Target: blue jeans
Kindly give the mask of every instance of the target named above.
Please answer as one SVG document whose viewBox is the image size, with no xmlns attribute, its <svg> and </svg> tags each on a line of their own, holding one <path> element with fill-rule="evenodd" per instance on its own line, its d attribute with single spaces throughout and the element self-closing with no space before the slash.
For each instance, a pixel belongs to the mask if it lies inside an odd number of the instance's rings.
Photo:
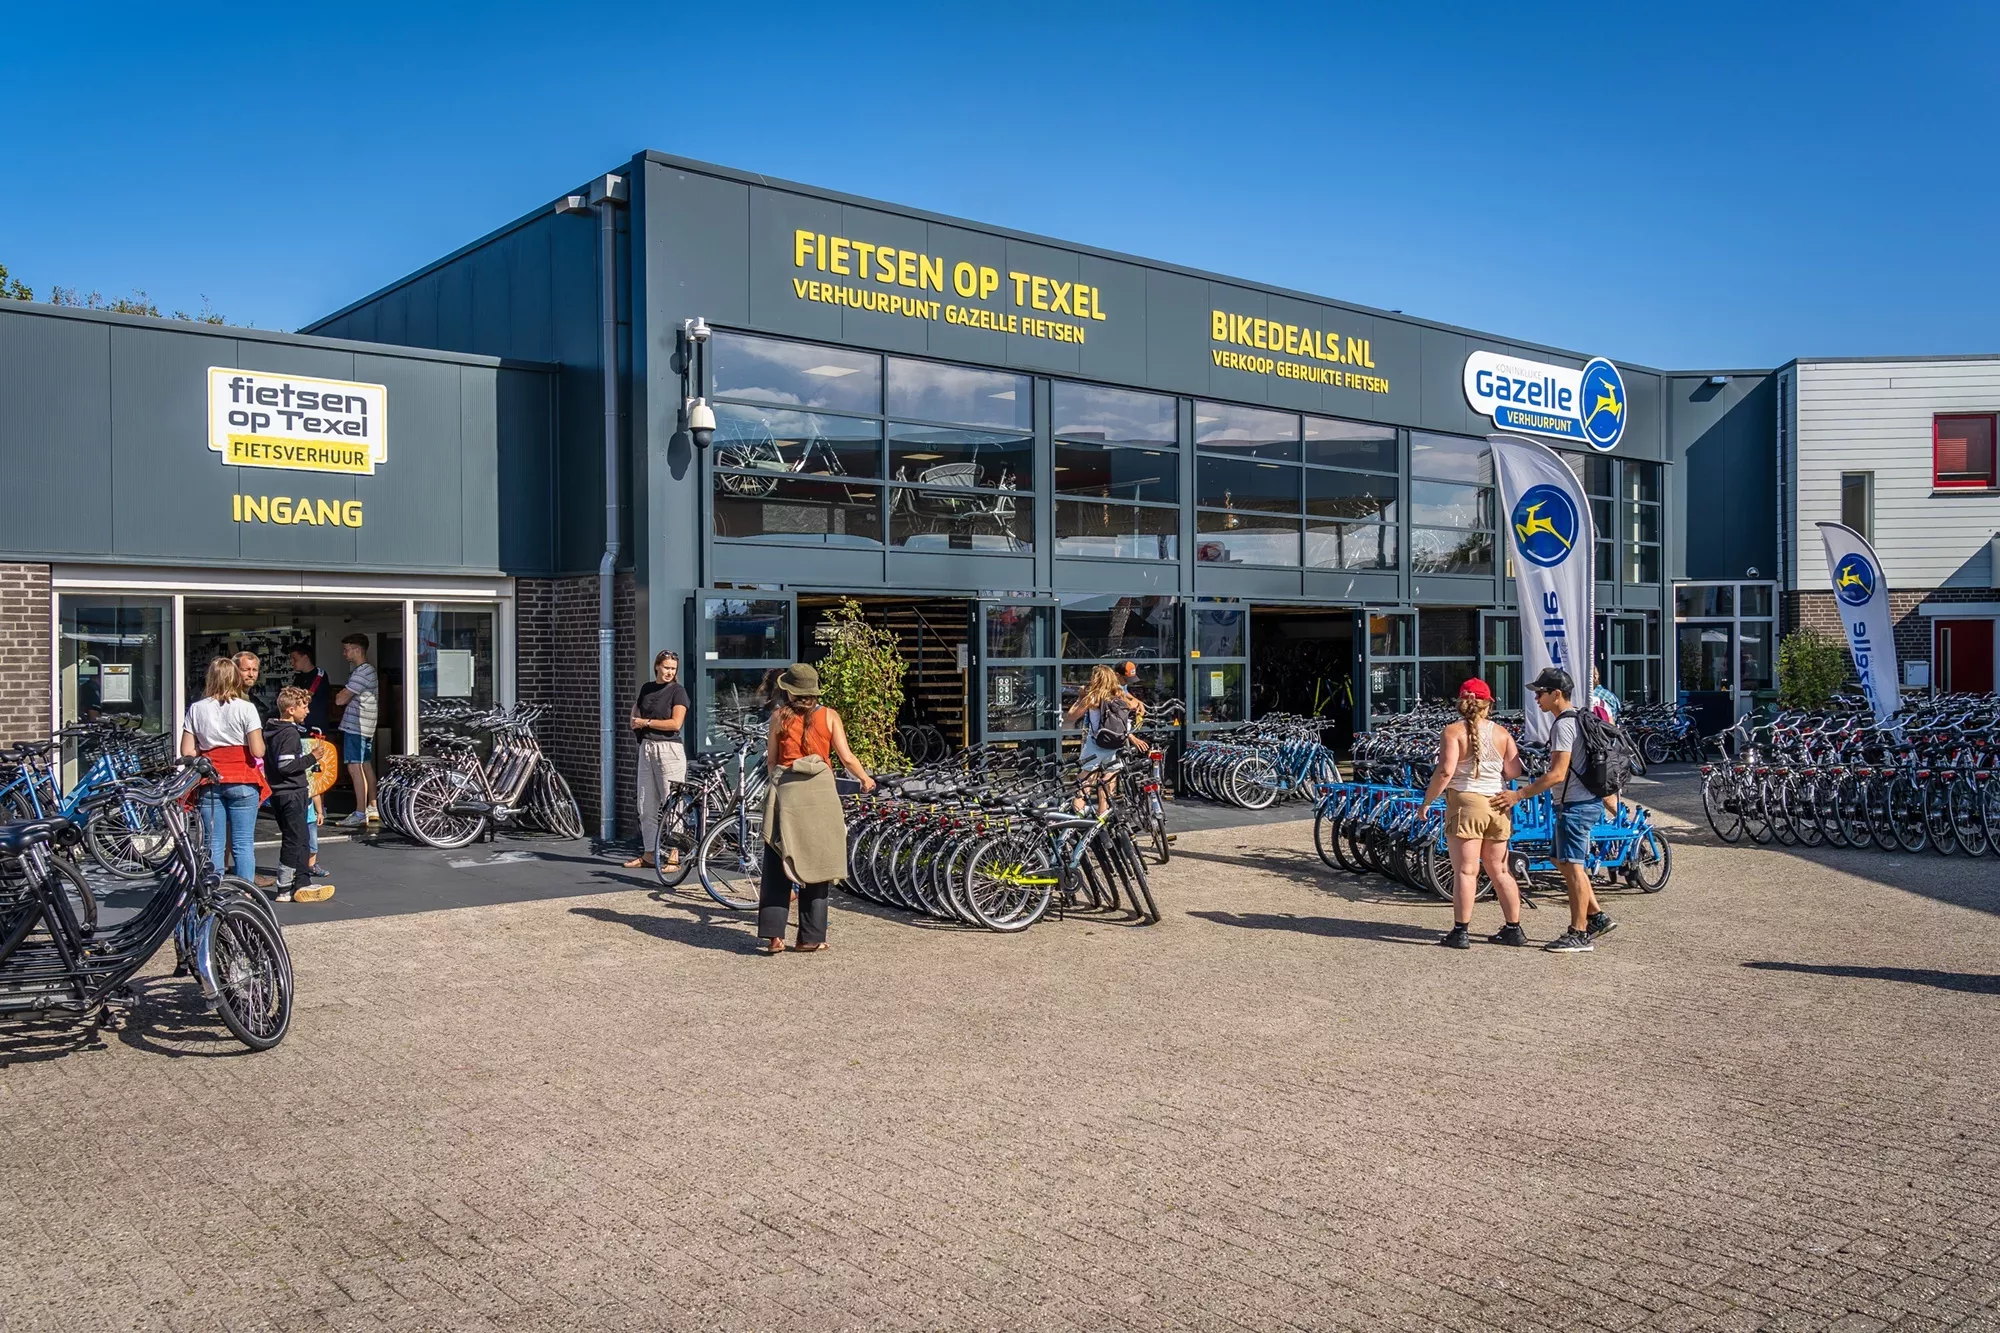
<svg viewBox="0 0 2000 1333">
<path fill-rule="evenodd" d="M 1569 802 L 1556 808 L 1555 859 L 1559 862 L 1586 864 L 1589 856 L 1591 831 L 1604 814 L 1603 804 L 1599 799 Z"/>
<path fill-rule="evenodd" d="M 205 788 L 200 797 L 200 811 L 213 867 L 220 874 L 232 873 L 246 880 L 255 880 L 254 832 L 261 798 L 257 787 L 247 784 L 226 784 Z M 225 854 L 233 866 L 233 872 L 225 862 Z"/>
</svg>

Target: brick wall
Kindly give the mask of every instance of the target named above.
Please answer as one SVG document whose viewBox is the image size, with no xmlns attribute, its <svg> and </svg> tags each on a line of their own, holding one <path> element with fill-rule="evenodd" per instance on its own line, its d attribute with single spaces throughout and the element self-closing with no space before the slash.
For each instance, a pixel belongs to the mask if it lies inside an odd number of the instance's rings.
<svg viewBox="0 0 2000 1333">
<path fill-rule="evenodd" d="M 598 738 L 597 577 L 592 575 L 558 579 L 520 579 L 516 581 L 516 682 L 519 701 L 549 709 L 537 729 L 540 743 L 569 783 L 581 809 L 586 830 L 595 837 L 599 821 L 598 780 Z M 614 692 L 618 718 L 627 717 L 638 687 L 634 581 L 629 575 L 619 575 L 614 582 Z M 628 728 L 617 727 L 617 822 L 621 836 L 636 837 L 636 749 Z"/>
<path fill-rule="evenodd" d="M 1890 606 L 1899 671 L 1901 662 L 1932 660 L 1932 617 L 1918 613 L 1920 605 L 1959 602 L 1984 602 L 1996 599 L 1994 590 L 1973 588 L 1947 588 L 1924 590 L 1890 591 Z M 1837 612 L 1835 596 L 1830 590 L 1786 593 L 1782 600 L 1782 631 L 1788 633 L 1800 628 L 1811 628 L 1842 642 L 1846 632 Z"/>
<path fill-rule="evenodd" d="M 0 563 L 0 742 L 46 739 L 49 734 L 51 641 L 50 636 L 50 568 L 44 564 Z"/>
</svg>

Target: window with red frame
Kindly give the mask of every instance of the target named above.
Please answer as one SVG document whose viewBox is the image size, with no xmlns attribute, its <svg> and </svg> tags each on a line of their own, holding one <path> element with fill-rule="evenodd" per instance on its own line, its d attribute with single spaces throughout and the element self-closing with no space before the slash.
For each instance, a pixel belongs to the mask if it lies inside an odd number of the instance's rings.
<svg viewBox="0 0 2000 1333">
<path fill-rule="evenodd" d="M 1964 488 L 1994 488 L 1996 484 L 1995 465 L 1996 419 L 1994 414 L 1941 416 L 1934 417 L 1934 487 L 1941 489 Z"/>
</svg>

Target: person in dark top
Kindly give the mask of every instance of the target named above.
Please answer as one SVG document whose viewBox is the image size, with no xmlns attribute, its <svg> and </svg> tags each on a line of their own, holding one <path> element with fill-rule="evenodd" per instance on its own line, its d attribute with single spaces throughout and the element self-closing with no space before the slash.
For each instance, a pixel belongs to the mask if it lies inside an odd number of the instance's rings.
<svg viewBox="0 0 2000 1333">
<path fill-rule="evenodd" d="M 654 659 L 654 680 L 640 687 L 631 720 L 639 751 L 637 766 L 638 803 L 644 848 L 643 856 L 624 862 L 625 868 L 638 868 L 655 863 L 658 853 L 659 815 L 674 787 L 685 781 L 686 765 L 684 737 L 691 725 L 691 698 L 678 680 L 678 655 L 670 650 L 662 650 Z M 669 845 L 666 871 L 678 870 L 680 850 Z"/>
<path fill-rule="evenodd" d="M 313 883 L 309 863 L 307 811 L 311 801 L 310 776 L 318 763 L 300 731 L 309 707 L 309 695 L 300 687 L 287 686 L 278 693 L 276 715 L 266 723 L 265 775 L 271 790 L 270 803 L 280 831 L 280 867 L 275 879 L 257 878 L 258 887 L 275 889 L 279 902 L 320 901 L 333 895 L 333 885 Z"/>
<path fill-rule="evenodd" d="M 293 674 L 291 685 L 307 692 L 310 701 L 303 726 L 308 731 L 326 732 L 330 718 L 330 710 L 333 693 L 325 673 L 316 666 L 310 646 L 302 643 L 290 647 L 289 654 Z"/>
</svg>

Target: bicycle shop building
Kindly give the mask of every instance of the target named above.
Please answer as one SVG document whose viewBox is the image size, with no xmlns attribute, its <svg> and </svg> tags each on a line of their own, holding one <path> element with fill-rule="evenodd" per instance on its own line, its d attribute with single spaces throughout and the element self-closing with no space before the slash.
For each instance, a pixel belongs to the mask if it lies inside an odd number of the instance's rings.
<svg viewBox="0 0 2000 1333">
<path fill-rule="evenodd" d="M 408 680 L 391 749 L 411 744 L 418 700 L 463 688 L 468 650 L 476 690 L 551 704 L 551 747 L 595 824 L 599 569 L 614 568 L 615 697 L 624 708 L 656 648 L 679 648 L 702 728 L 752 704 L 766 670 L 816 653 L 816 626 L 845 597 L 903 641 L 913 714 L 957 740 L 1056 744 L 1061 692 L 1100 662 L 1137 662 L 1143 694 L 1187 697 L 1196 730 L 1279 709 L 1334 716 L 1343 732 L 1481 673 L 1506 695 L 1520 685 L 1520 632 L 1484 437 L 1499 428 L 1536 430 L 1571 459 L 1593 500 L 1601 668 L 1621 695 L 1658 698 L 1672 685 L 1675 581 L 1736 579 L 1775 564 L 1768 372 L 1671 373 L 1615 362 L 1614 430 L 1587 435 L 1576 402 L 1592 357 L 648 152 L 291 337 L 32 310 L 82 345 L 91 389 L 21 414 L 15 397 L 56 394 L 17 352 L 0 350 L 0 480 L 23 464 L 55 503 L 8 482 L 0 558 L 49 571 L 48 639 L 37 649 L 59 722 L 84 705 L 90 658 L 155 639 L 167 664 L 129 685 L 96 666 L 97 688 L 182 699 L 211 633 L 272 622 L 274 640 L 366 601 Z M 389 453 L 370 472 L 286 474 L 231 455 L 226 426 L 208 426 L 210 366 L 389 386 Z M 363 527 L 271 521 L 277 490 L 363 504 Z M 712 443 L 690 430 L 688 399 L 713 407 Z M 616 346 L 616 395 L 607 414 L 600 345 Z M 38 445 L 73 433 L 97 442 L 88 456 Z M 438 637 L 470 605 L 486 630 Z M 621 802 L 629 800 L 630 744 L 619 727 Z"/>
</svg>

